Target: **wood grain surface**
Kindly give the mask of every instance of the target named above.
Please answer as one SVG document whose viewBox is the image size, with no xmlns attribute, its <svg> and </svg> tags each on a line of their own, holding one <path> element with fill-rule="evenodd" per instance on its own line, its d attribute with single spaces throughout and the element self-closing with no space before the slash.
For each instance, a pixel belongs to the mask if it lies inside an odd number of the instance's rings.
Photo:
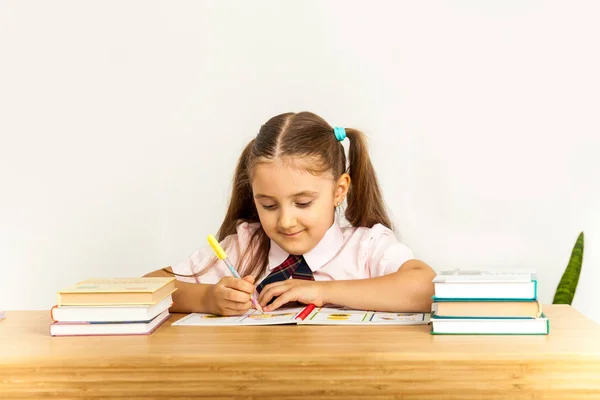
<svg viewBox="0 0 600 400">
<path fill-rule="evenodd" d="M 49 332 L 50 317 L 48 311 L 8 311 L 6 320 L 0 321 L 0 399 L 68 398 L 174 398 L 269 399 L 273 398 L 314 399 L 320 398 L 367 399 L 579 399 L 600 398 L 600 326 L 587 319 L 569 306 L 547 305 L 543 310 L 550 319 L 551 328 L 549 336 L 438 336 L 429 334 L 429 326 L 294 326 L 196 327 L 169 326 L 184 315 L 177 314 L 150 336 L 78 337 L 50 337 Z"/>
</svg>

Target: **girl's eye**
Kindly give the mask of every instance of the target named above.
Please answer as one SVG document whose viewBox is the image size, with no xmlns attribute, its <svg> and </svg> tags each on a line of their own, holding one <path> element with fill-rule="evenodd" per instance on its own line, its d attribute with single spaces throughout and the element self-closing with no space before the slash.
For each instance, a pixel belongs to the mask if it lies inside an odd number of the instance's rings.
<svg viewBox="0 0 600 400">
<path fill-rule="evenodd" d="M 278 206 L 276 205 L 262 205 L 262 207 L 266 210 L 273 210 Z"/>
<path fill-rule="evenodd" d="M 309 207 L 312 203 L 312 201 L 308 201 L 310 202 L 302 203 L 296 203 L 296 205 L 300 208 L 304 208 Z"/>
</svg>

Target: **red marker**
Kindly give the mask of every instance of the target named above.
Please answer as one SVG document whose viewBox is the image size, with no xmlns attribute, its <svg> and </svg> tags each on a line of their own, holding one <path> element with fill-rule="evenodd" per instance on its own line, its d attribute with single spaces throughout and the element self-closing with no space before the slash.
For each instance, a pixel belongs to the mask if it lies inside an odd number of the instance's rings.
<svg viewBox="0 0 600 400">
<path fill-rule="evenodd" d="M 313 304 L 308 304 L 310 305 L 306 306 L 304 310 L 300 312 L 296 318 L 294 319 L 303 321 L 315 308 L 315 305 Z"/>
</svg>

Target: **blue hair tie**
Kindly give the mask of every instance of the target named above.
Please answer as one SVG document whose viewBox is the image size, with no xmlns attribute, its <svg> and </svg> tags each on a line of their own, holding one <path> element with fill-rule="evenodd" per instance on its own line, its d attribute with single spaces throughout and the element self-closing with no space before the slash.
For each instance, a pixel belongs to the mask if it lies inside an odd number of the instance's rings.
<svg viewBox="0 0 600 400">
<path fill-rule="evenodd" d="M 345 128 L 341 127 L 334 127 L 334 134 L 337 140 L 341 142 L 342 141 L 347 137 L 346 134 Z"/>
</svg>

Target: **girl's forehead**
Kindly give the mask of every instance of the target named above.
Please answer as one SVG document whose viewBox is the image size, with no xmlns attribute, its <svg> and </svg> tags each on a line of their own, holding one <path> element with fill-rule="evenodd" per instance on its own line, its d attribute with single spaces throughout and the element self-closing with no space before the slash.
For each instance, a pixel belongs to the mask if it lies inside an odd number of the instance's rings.
<svg viewBox="0 0 600 400">
<path fill-rule="evenodd" d="M 256 163 L 253 168 L 252 175 L 252 185 L 255 192 L 271 195 L 265 192 L 284 194 L 293 193 L 305 190 L 318 191 L 324 190 L 329 188 L 333 182 L 333 177 L 330 171 L 318 172 L 318 165 L 315 160 L 297 158 L 284 160 L 279 159 Z"/>
<path fill-rule="evenodd" d="M 271 173 L 275 171 L 282 174 L 298 174 L 302 175 L 304 174 L 322 177 L 328 177 L 333 179 L 333 174 L 319 157 L 292 157 L 288 156 L 274 159 L 258 158 L 254 164 L 252 175 L 254 175 L 258 172 L 263 173 L 268 170 Z"/>
</svg>

